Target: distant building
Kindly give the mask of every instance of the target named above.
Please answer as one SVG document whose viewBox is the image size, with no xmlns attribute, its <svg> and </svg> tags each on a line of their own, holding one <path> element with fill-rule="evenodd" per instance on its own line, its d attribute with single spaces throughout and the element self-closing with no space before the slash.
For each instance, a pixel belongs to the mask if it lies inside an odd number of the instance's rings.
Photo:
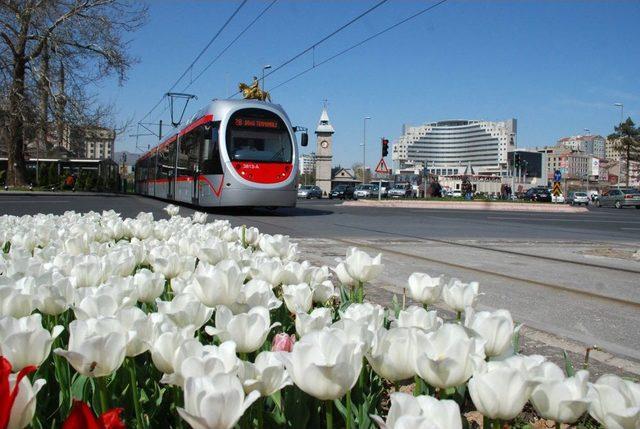
<svg viewBox="0 0 640 429">
<path fill-rule="evenodd" d="M 553 178 L 554 173 L 557 169 L 562 173 L 562 177 L 568 179 L 585 179 L 588 177 L 593 176 L 597 169 L 594 165 L 594 159 L 598 160 L 600 159 L 581 152 L 572 150 L 562 146 L 557 146 L 544 149 L 547 157 L 547 173 L 546 177 L 549 179 Z M 599 167 L 599 160 L 597 163 Z"/>
<path fill-rule="evenodd" d="M 419 162 L 425 166 L 425 172 L 438 175 L 451 175 L 460 174 L 466 169 L 470 167 L 479 174 L 497 175 L 506 173 L 507 167 L 507 153 L 513 150 L 516 146 L 517 124 L 516 119 L 511 119 L 506 121 L 498 122 L 475 120 L 451 120 L 429 123 L 419 126 L 403 126 L 403 133 L 393 146 L 392 157 L 395 169 L 401 169 Z"/>
<path fill-rule="evenodd" d="M 100 127 L 87 127 L 80 131 L 80 135 L 85 134 L 81 137 L 80 148 L 80 154 L 89 159 L 112 159 L 114 154 L 115 135 L 115 131 L 111 129 Z"/>
<path fill-rule="evenodd" d="M 304 154 L 300 156 L 300 170 L 301 174 L 312 174 L 315 172 L 316 164 L 316 156 L 314 152 L 310 154 Z"/>
<path fill-rule="evenodd" d="M 566 137 L 559 139 L 557 143 L 558 145 L 574 151 L 580 152 L 600 158 L 605 158 L 605 138 L 599 135 L 578 135 L 576 136 Z"/>
</svg>

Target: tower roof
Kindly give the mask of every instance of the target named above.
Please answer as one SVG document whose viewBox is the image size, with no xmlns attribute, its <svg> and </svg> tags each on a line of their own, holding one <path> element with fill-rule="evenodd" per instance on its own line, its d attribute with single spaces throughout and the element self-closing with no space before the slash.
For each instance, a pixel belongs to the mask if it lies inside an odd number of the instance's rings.
<svg viewBox="0 0 640 429">
<path fill-rule="evenodd" d="M 322 109 L 322 111 L 320 119 L 316 130 L 316 134 L 319 133 L 329 133 L 333 134 L 335 131 L 333 127 L 330 122 L 326 107 Z"/>
</svg>

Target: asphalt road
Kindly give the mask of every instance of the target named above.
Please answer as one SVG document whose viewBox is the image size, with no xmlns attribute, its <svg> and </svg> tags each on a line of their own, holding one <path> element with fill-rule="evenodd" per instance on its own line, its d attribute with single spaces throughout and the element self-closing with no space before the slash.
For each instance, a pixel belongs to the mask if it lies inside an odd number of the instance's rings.
<svg viewBox="0 0 640 429">
<path fill-rule="evenodd" d="M 585 213 L 550 213 L 381 208 L 349 206 L 333 200 L 301 200 L 296 208 L 271 211 L 264 209 L 209 210 L 210 218 L 228 219 L 235 225 L 257 226 L 262 232 L 287 234 L 298 239 L 304 259 L 335 266 L 335 258 L 343 255 L 349 246 L 357 245 L 372 253 L 382 252 L 386 272 L 369 290 L 370 299 L 387 302 L 393 294 L 401 295 L 408 276 L 415 271 L 479 281 L 484 294 L 480 301 L 480 308 L 508 308 L 517 320 L 532 328 L 530 337 L 579 351 L 584 345 L 598 344 L 614 356 L 626 359 L 620 366 L 631 365 L 640 373 L 640 293 L 640 261 L 633 254 L 640 249 L 640 210 L 594 208 Z M 134 217 L 139 211 L 152 212 L 157 219 L 167 217 L 163 210 L 167 202 L 138 196 L 75 195 L 71 194 L 27 196 L 0 193 L 0 214 L 24 215 L 42 212 L 60 214 L 67 210 L 83 212 L 114 209 L 125 217 Z M 180 214 L 189 215 L 193 208 L 184 206 Z M 603 355 L 602 359 L 610 361 L 611 355 Z"/>
</svg>

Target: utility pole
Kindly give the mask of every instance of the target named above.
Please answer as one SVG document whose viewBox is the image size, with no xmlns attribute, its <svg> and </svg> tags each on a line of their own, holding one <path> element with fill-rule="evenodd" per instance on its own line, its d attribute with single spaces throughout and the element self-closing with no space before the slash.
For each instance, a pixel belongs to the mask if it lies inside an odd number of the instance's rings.
<svg viewBox="0 0 640 429">
<path fill-rule="evenodd" d="M 362 142 L 363 150 L 363 156 L 362 175 L 363 175 L 362 179 L 362 183 L 365 184 L 366 182 L 366 121 L 371 119 L 372 118 L 368 116 L 363 118 L 363 144 Z"/>
</svg>

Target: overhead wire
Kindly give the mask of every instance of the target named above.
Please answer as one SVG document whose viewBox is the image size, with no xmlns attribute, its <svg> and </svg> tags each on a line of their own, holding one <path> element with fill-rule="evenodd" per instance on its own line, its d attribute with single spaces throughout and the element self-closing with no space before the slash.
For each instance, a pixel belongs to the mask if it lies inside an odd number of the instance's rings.
<svg viewBox="0 0 640 429">
<path fill-rule="evenodd" d="M 344 49 L 322 61 L 314 64 L 310 67 L 296 74 L 290 78 L 270 88 L 270 91 L 273 91 L 309 72 L 318 67 L 329 62 L 338 57 L 343 55 L 352 50 L 377 37 L 433 9 L 449 0 L 441 0 L 436 3 L 411 15 L 396 23 L 372 35 L 349 47 Z"/>
<path fill-rule="evenodd" d="M 332 32 L 313 44 L 301 51 L 273 69 L 264 76 L 265 78 L 270 76 L 291 63 L 305 54 L 312 51 L 318 46 L 337 34 L 350 26 L 362 18 L 375 10 L 390 0 L 380 0 L 375 4 L 347 22 Z M 237 91 L 229 97 L 231 98 L 241 93 L 241 91 Z"/>
<path fill-rule="evenodd" d="M 192 69 L 195 64 L 202 56 L 220 35 L 229 24 L 233 18 L 237 15 L 241 8 L 246 4 L 248 0 L 243 0 L 240 4 L 231 15 L 208 42 L 205 46 L 191 63 L 174 83 L 167 92 L 171 92 L 178 84 Z M 159 101 L 153 106 L 151 110 L 140 119 L 141 122 L 148 117 L 162 102 L 165 98 L 166 92 Z"/>
</svg>

